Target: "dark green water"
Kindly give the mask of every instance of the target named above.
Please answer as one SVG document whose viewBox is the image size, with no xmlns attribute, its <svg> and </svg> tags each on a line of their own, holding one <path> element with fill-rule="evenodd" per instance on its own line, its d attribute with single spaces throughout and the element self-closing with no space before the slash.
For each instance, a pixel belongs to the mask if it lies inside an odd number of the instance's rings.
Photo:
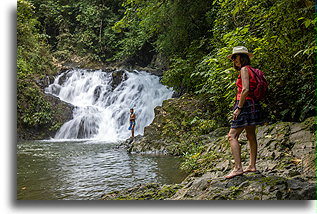
<svg viewBox="0 0 317 214">
<path fill-rule="evenodd" d="M 124 149 L 119 149 L 116 143 L 109 143 L 96 141 L 59 142 L 40 141 L 31 141 L 27 142 L 18 142 L 17 147 L 17 200 L 98 200 L 103 193 L 131 187 L 137 184 L 153 182 L 157 182 L 165 184 L 179 183 L 184 179 L 186 175 L 178 169 L 180 162 L 179 158 L 167 156 L 135 155 L 128 154 Z"/>
</svg>

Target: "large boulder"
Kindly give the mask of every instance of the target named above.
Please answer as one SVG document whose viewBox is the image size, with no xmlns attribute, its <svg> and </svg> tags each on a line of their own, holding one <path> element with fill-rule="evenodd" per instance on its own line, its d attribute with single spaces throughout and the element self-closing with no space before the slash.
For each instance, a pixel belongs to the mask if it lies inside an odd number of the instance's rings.
<svg viewBox="0 0 317 214">
<path fill-rule="evenodd" d="M 45 122 L 40 125 L 34 125 L 32 126 L 23 124 L 23 123 L 19 121 L 17 129 L 18 140 L 38 140 L 54 138 L 55 134 L 64 123 L 72 119 L 74 106 L 71 105 L 62 101 L 58 98 L 54 96 L 43 93 L 39 95 L 47 102 L 50 110 L 47 114 L 49 116 Z"/>
</svg>

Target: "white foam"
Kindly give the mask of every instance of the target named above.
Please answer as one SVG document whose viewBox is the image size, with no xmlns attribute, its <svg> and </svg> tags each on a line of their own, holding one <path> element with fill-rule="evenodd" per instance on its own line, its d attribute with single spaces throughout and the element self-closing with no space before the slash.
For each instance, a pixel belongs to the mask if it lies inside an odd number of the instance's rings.
<svg viewBox="0 0 317 214">
<path fill-rule="evenodd" d="M 116 88 L 112 89 L 111 83 L 113 75 L 109 72 L 104 72 L 100 70 L 93 71 L 89 71 L 82 69 L 75 69 L 59 75 L 55 80 L 45 91 L 48 93 L 58 97 L 62 100 L 75 106 L 73 113 L 73 119 L 65 123 L 56 134 L 53 140 L 59 139 L 63 140 L 68 139 L 88 139 L 101 140 L 107 142 L 114 142 L 128 138 L 131 134 L 128 129 L 129 123 L 130 108 L 134 108 L 137 117 L 135 131 L 135 135 L 143 135 L 144 131 L 144 127 L 148 126 L 154 119 L 154 108 L 162 104 L 164 100 L 171 98 L 173 91 L 161 84 L 158 77 L 142 71 L 128 72 L 125 71 L 126 79 L 121 82 Z M 60 78 L 65 78 L 64 82 L 59 84 Z"/>
</svg>

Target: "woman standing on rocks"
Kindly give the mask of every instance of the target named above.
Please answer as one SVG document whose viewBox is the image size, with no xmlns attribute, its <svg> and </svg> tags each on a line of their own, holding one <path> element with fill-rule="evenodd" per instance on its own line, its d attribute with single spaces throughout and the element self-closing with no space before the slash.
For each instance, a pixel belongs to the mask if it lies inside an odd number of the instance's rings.
<svg viewBox="0 0 317 214">
<path fill-rule="evenodd" d="M 239 175 L 241 175 L 245 172 L 255 172 L 256 170 L 257 146 L 257 142 L 255 130 L 256 130 L 256 125 L 262 124 L 262 116 L 260 104 L 252 98 L 253 92 L 249 89 L 254 89 L 257 85 L 256 78 L 255 80 L 254 74 L 250 65 L 250 60 L 253 56 L 253 54 L 248 52 L 247 48 L 242 46 L 233 47 L 233 51 L 231 55 L 227 56 L 233 63 L 234 68 L 240 73 L 236 82 L 238 90 L 236 98 L 236 102 L 233 111 L 233 119 L 232 123 L 231 128 L 228 134 L 228 139 L 230 143 L 231 149 L 235 163 L 234 164 L 234 168 L 225 178 L 229 179 Z M 250 152 L 250 161 L 248 166 L 244 171 L 241 163 L 241 148 L 238 139 L 240 135 L 243 130 L 245 130 L 247 139 L 248 139 Z"/>
</svg>

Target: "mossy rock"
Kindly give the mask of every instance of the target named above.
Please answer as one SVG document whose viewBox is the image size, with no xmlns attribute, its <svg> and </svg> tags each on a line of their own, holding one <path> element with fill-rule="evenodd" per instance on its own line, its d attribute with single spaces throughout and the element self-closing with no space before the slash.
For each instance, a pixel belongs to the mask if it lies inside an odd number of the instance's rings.
<svg viewBox="0 0 317 214">
<path fill-rule="evenodd" d="M 157 183 L 147 183 L 149 184 L 139 185 L 135 187 L 127 189 L 123 191 L 116 191 L 104 194 L 102 197 L 102 200 L 162 200 L 167 199 L 174 195 L 175 194 L 177 190 L 181 188 L 181 186 L 176 184 L 174 185 L 161 185 Z"/>
</svg>

